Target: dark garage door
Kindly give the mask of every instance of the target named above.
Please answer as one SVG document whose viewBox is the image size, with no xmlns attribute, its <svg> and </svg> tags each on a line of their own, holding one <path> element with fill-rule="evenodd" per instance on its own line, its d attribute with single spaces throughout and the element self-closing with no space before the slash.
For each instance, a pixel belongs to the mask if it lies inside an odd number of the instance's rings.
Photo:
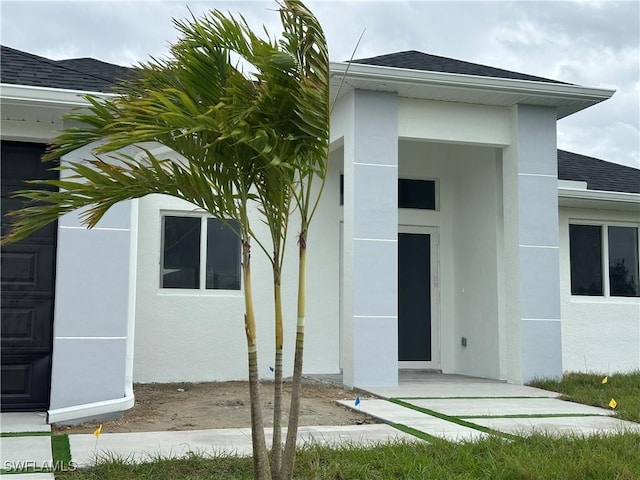
<svg viewBox="0 0 640 480">
<path fill-rule="evenodd" d="M 29 237 L 17 243 L 1 247 L 1 402 L 2 411 L 47 410 L 49 402 L 53 321 L 56 238 L 57 225 L 52 224 L 39 230 Z M 24 180 L 39 178 L 57 178 L 57 172 L 46 171 L 55 164 L 41 162 L 40 158 L 44 151 L 45 145 L 29 143 L 2 141 L 1 150 L 1 183 L 2 235 L 6 233 L 8 227 L 5 212 L 21 208 L 23 200 L 9 198 L 12 191 L 25 188 Z"/>
</svg>

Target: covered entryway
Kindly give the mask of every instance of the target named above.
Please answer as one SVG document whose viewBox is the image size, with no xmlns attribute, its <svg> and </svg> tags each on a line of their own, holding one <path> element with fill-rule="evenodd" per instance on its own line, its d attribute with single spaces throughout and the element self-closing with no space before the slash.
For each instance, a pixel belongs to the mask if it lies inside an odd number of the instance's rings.
<svg viewBox="0 0 640 480">
<path fill-rule="evenodd" d="M 439 369 L 439 336 L 437 330 L 437 316 L 433 310 L 437 304 L 436 297 L 437 241 L 437 230 L 433 228 L 419 227 L 399 226 L 398 243 L 398 359 L 400 368 L 420 368 Z"/>
<path fill-rule="evenodd" d="M 2 366 L 1 389 L 1 405 L 3 411 L 47 410 L 49 403 L 52 344 L 57 224 L 50 224 L 20 242 L 1 248 L 1 362 Z M 25 188 L 25 180 L 40 178 L 57 178 L 58 172 L 49 170 L 56 165 L 42 163 L 40 159 L 45 150 L 43 144 L 2 141 L 1 151 L 2 227 L 3 236 L 8 230 L 7 212 L 21 208 L 24 202 L 10 197 L 13 191 Z"/>
<path fill-rule="evenodd" d="M 399 325 L 403 313 L 399 311 L 399 249 L 398 225 L 430 225 L 438 228 L 440 245 L 438 256 L 440 370 L 444 372 L 507 380 L 516 384 L 540 376 L 559 376 L 562 372 L 558 233 L 556 120 L 611 96 L 609 91 L 589 91 L 553 82 L 543 84 L 537 79 L 523 80 L 521 75 L 493 77 L 493 70 L 484 75 L 433 72 L 432 58 L 416 52 L 402 53 L 335 67 L 332 78 L 337 96 L 332 116 L 331 144 L 333 154 L 343 173 L 343 256 L 341 264 L 342 332 L 344 383 L 349 386 L 382 387 L 398 385 L 398 345 L 402 359 L 404 347 Z M 427 206 L 402 205 L 401 181 L 434 181 L 436 201 Z M 430 353 L 417 352 L 422 362 Z M 418 345 L 429 343 L 424 334 Z M 424 301 L 420 309 L 429 310 Z"/>
</svg>

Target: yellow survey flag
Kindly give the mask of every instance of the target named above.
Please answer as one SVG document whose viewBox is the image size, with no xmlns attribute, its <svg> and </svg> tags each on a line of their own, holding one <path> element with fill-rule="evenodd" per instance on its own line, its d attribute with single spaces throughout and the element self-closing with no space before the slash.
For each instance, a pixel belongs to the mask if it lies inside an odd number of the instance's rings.
<svg viewBox="0 0 640 480">
<path fill-rule="evenodd" d="M 609 401 L 609 406 L 613 409 L 615 409 L 617 405 L 617 404 L 616 400 L 612 398 L 610 402 Z"/>
<path fill-rule="evenodd" d="M 103 425 L 101 423 L 99 426 L 93 433 L 96 437 L 97 439 L 100 436 L 102 428 Z"/>
<path fill-rule="evenodd" d="M 605 376 L 602 380 L 602 384 L 606 384 L 608 381 L 608 376 Z"/>
</svg>

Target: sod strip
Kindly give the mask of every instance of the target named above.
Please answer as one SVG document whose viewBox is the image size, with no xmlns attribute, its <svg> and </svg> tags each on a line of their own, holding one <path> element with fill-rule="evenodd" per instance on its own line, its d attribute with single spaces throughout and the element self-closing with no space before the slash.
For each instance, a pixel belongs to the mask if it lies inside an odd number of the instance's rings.
<svg viewBox="0 0 640 480">
<path fill-rule="evenodd" d="M 53 436 L 51 441 L 52 449 L 52 456 L 55 464 L 68 465 L 70 466 L 71 462 L 71 457 L 69 437 L 66 433 L 62 435 L 57 435 Z"/>
<path fill-rule="evenodd" d="M 35 431 L 33 432 L 4 432 L 0 433 L 0 438 L 26 437 L 37 436 L 51 436 L 51 432 L 45 432 Z"/>
<path fill-rule="evenodd" d="M 454 417 L 435 411 L 421 407 L 419 407 L 403 401 L 397 398 L 390 398 L 388 401 L 407 408 L 447 421 L 492 435 L 514 440 L 518 438 L 518 436 L 502 432 L 466 421 L 458 417 Z"/>
</svg>

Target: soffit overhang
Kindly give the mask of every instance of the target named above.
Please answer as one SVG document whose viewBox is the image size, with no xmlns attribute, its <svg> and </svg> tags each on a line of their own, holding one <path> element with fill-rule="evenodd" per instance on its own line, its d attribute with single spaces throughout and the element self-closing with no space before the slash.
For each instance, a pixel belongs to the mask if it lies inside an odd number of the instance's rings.
<svg viewBox="0 0 640 480">
<path fill-rule="evenodd" d="M 557 112 L 557 118 L 560 119 L 608 99 L 614 94 L 614 90 L 585 87 L 567 84 L 435 72 L 389 67 L 331 62 L 330 66 L 332 101 L 355 89 L 394 92 L 403 97 L 449 102 L 467 103 L 506 107 L 522 104 L 555 107 Z"/>
<path fill-rule="evenodd" d="M 82 97 L 89 95 L 104 98 L 114 96 L 109 94 L 76 90 L 69 90 L 54 88 L 18 85 L 1 83 L 0 88 L 0 100 L 2 120 L 9 120 L 43 122 L 60 122 L 62 116 L 75 108 L 86 106 L 90 104 Z"/>
<path fill-rule="evenodd" d="M 582 208 L 604 210 L 629 211 L 640 213 L 640 194 L 621 192 L 617 192 L 594 190 L 588 190 L 558 187 L 558 203 L 560 207 L 578 208 Z"/>
</svg>

